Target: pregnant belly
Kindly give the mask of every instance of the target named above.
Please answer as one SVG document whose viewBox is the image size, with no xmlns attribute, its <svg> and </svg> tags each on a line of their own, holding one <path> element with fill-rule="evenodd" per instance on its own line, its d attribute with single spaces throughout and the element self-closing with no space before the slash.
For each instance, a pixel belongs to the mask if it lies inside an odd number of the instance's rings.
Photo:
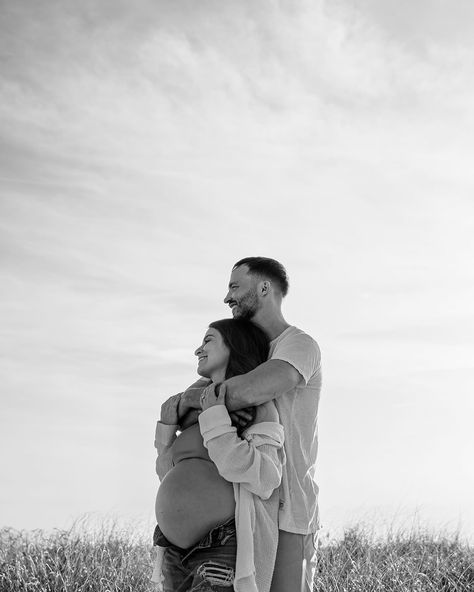
<svg viewBox="0 0 474 592">
<path fill-rule="evenodd" d="M 235 514 L 235 503 L 232 484 L 223 479 L 219 474 L 214 464 L 208 461 L 200 459 L 186 459 L 181 461 L 167 473 L 160 486 L 157 494 L 155 508 L 157 522 L 162 532 L 171 543 L 183 548 L 188 548 L 197 542 L 214 527 L 226 521 Z"/>
</svg>

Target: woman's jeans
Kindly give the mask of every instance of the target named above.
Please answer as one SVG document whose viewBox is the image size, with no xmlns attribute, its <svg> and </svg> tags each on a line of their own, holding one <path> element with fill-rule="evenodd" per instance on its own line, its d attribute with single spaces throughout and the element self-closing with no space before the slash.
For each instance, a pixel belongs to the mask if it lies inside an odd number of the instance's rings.
<svg viewBox="0 0 474 592">
<path fill-rule="evenodd" d="M 235 520 L 232 518 L 223 524 L 214 528 L 194 546 L 187 549 L 182 549 L 170 543 L 161 535 L 161 539 L 155 534 L 155 542 L 165 547 L 162 569 L 164 580 L 164 592 L 230 592 L 233 588 L 237 548 Z"/>
</svg>

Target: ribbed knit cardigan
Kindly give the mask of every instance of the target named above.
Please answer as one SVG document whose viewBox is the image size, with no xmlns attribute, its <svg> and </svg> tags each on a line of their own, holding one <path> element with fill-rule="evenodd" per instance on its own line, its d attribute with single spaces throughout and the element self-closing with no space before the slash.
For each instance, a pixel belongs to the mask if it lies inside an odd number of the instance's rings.
<svg viewBox="0 0 474 592">
<path fill-rule="evenodd" d="M 233 483 L 236 506 L 237 555 L 234 588 L 235 592 L 268 592 L 270 588 L 276 555 L 278 538 L 279 487 L 285 460 L 283 444 L 284 440 L 283 426 L 275 422 L 260 422 L 249 427 L 243 434 L 243 439 L 238 436 L 224 405 L 214 405 L 199 415 L 199 421 L 202 437 L 210 457 L 215 464 L 222 477 Z"/>
<path fill-rule="evenodd" d="M 284 439 L 283 427 L 277 422 L 260 422 L 249 427 L 243 434 L 243 438 L 237 437 L 236 428 L 232 426 L 230 417 L 224 405 L 216 405 L 199 414 L 200 430 L 209 455 L 222 477 L 233 483 L 236 506 L 237 555 L 234 588 L 235 592 L 268 592 L 270 588 L 278 543 L 278 527 L 279 489 L 285 457 L 283 445 Z M 155 442 L 159 455 L 157 462 L 157 471 L 161 480 L 171 465 L 168 458 L 168 449 L 174 439 L 177 426 L 168 426 L 158 422 L 155 438 Z M 157 582 L 159 591 L 161 580 L 161 568 L 163 549 L 158 548 L 152 581 Z"/>
</svg>

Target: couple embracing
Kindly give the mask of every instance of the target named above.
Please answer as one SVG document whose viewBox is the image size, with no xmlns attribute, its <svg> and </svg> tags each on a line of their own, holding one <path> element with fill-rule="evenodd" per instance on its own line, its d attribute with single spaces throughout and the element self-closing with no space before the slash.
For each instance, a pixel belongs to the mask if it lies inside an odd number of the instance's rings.
<svg viewBox="0 0 474 592">
<path fill-rule="evenodd" d="M 321 382 L 321 359 L 319 347 L 311 337 L 285 321 L 280 307 L 288 291 L 288 278 L 284 267 L 277 261 L 263 257 L 250 257 L 238 261 L 233 267 L 225 302 L 231 307 L 233 318 L 212 322 L 195 354 L 198 358 L 198 373 L 202 378 L 182 393 L 169 398 L 162 406 L 154 437 L 158 454 L 156 469 L 161 482 L 156 499 L 156 527 L 154 537 L 157 553 L 153 579 L 164 592 L 306 592 L 311 592 L 316 564 L 316 540 L 319 527 L 318 490 L 314 477 L 318 443 L 317 421 Z"/>
</svg>

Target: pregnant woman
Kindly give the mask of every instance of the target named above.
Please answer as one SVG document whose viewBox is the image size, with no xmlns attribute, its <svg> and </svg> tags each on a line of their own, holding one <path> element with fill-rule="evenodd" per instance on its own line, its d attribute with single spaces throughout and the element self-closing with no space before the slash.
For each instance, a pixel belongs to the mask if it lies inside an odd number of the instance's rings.
<svg viewBox="0 0 474 592">
<path fill-rule="evenodd" d="M 283 445 L 283 431 L 273 402 L 255 407 L 255 421 L 241 433 L 233 424 L 225 406 L 225 388 L 217 385 L 225 379 L 248 372 L 266 360 L 268 355 L 268 341 L 263 331 L 248 321 L 237 319 L 227 319 L 211 323 L 196 354 L 198 358 L 198 373 L 216 384 L 215 395 L 206 389 L 198 422 L 180 431 L 177 411 L 179 395 L 170 398 L 163 405 L 154 443 L 158 450 L 157 471 L 161 482 L 156 499 L 157 526 L 154 539 L 159 548 L 153 578 L 165 592 L 211 592 L 235 590 L 239 592 L 266 592 L 270 589 L 278 538 L 277 522 L 279 498 L 278 490 L 284 458 Z"/>
</svg>

